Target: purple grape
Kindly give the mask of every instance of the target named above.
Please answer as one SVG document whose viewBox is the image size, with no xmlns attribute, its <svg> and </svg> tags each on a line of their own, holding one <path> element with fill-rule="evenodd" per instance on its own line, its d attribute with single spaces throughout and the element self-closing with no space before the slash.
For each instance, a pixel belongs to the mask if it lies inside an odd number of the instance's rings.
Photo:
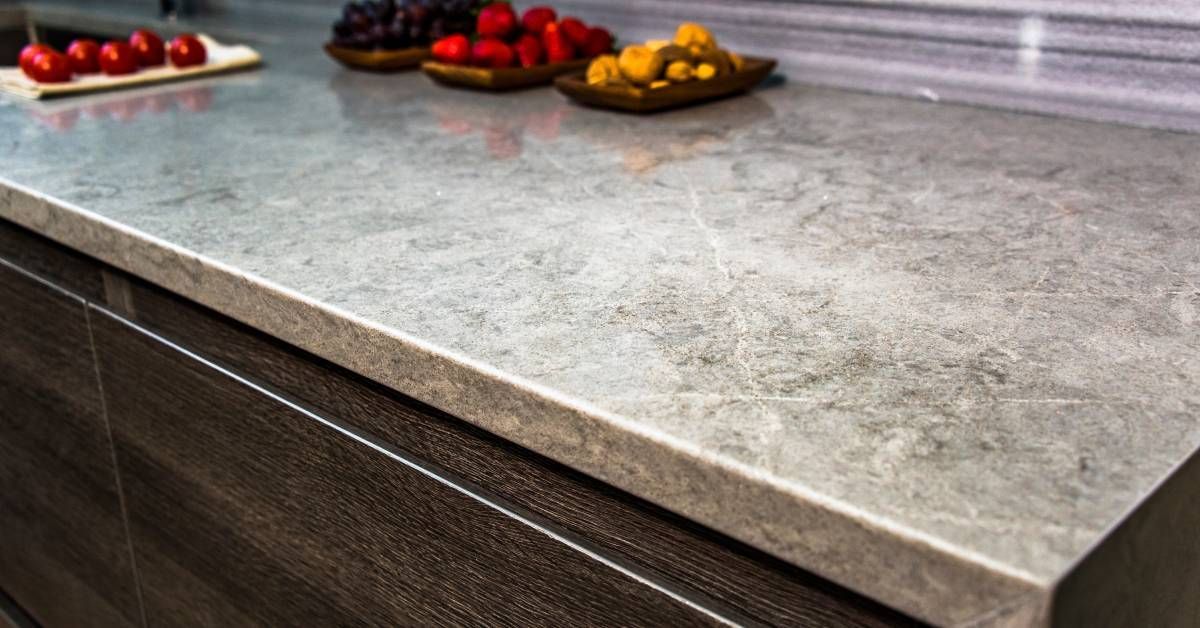
<svg viewBox="0 0 1200 628">
<path fill-rule="evenodd" d="M 369 30 L 373 23 L 365 14 L 360 13 L 356 13 L 348 20 L 351 31 L 357 34 L 365 33 Z"/>
<path fill-rule="evenodd" d="M 372 48 L 379 47 L 393 49 L 416 45 L 428 45 L 430 41 L 455 33 L 471 34 L 475 21 L 474 11 L 484 0 L 363 0 L 347 2 L 342 8 L 342 18 L 332 24 L 333 39 L 338 45 L 349 44 L 357 48 Z"/>
<path fill-rule="evenodd" d="M 416 25 L 425 26 L 428 22 L 430 14 L 428 7 L 420 4 L 414 4 L 413 6 L 409 7 L 407 12 L 410 20 L 410 25 Z"/>
</svg>

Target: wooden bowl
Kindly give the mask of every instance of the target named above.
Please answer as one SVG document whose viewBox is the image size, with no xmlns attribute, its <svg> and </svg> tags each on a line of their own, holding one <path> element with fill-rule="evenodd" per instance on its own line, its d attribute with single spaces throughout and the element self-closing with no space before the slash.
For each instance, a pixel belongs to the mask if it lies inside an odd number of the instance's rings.
<svg viewBox="0 0 1200 628">
<path fill-rule="evenodd" d="M 575 72 L 586 68 L 590 60 L 582 59 L 563 63 L 545 64 L 527 68 L 505 68 L 495 69 L 447 64 L 435 61 L 425 61 L 421 66 L 423 71 L 435 81 L 444 85 L 492 91 L 510 90 L 551 84 L 555 78 L 566 73 Z"/>
<path fill-rule="evenodd" d="M 327 44 L 323 47 L 328 55 L 343 65 L 350 68 L 379 72 L 391 72 L 415 68 L 430 56 L 430 48 L 409 48 L 397 50 L 362 50 L 340 47 L 331 44 Z"/>
<path fill-rule="evenodd" d="M 588 85 L 584 73 L 576 72 L 558 77 L 555 81 L 556 89 L 576 101 L 597 107 L 642 113 L 646 113 L 701 103 L 747 91 L 760 83 L 770 75 L 777 63 L 774 59 L 746 57 L 744 68 L 737 72 L 703 81 L 696 80 L 653 89 L 627 85 Z"/>
</svg>

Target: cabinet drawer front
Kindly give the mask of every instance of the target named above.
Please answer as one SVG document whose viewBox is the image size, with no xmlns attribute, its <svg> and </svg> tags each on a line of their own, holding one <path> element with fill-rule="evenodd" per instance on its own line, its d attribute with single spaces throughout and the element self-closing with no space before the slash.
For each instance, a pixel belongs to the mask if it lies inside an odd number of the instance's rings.
<svg viewBox="0 0 1200 628">
<path fill-rule="evenodd" d="M 355 624 L 672 625 L 714 623 L 716 619 L 689 602 L 648 583 L 516 515 L 326 417 L 319 416 L 99 311 L 92 315 L 102 378 L 127 499 L 132 539 L 143 583 L 148 622 L 152 625 L 173 624 L 219 625 L 260 623 L 274 625 Z"/>
<path fill-rule="evenodd" d="M 140 623 L 135 584 L 121 511 L 111 448 L 100 399 L 83 301 L 47 285 L 0 259 L 0 587 L 41 624 L 48 626 L 132 626 Z"/>
</svg>

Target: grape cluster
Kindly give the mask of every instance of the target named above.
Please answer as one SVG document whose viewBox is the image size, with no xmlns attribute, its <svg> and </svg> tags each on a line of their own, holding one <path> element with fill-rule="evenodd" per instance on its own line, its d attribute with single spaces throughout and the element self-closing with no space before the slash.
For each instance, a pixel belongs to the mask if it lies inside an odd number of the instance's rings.
<svg viewBox="0 0 1200 628">
<path fill-rule="evenodd" d="M 333 24 L 333 44 L 342 47 L 367 50 L 376 49 L 399 49 L 417 46 L 428 46 L 433 41 L 454 33 L 470 34 L 473 30 L 480 0 L 362 0 L 349 2 L 344 5 L 341 18 Z"/>
</svg>

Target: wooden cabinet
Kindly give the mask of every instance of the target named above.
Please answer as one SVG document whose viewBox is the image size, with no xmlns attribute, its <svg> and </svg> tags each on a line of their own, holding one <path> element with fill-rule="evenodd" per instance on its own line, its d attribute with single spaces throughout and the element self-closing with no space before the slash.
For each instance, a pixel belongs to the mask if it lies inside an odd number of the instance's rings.
<svg viewBox="0 0 1200 628">
<path fill-rule="evenodd" d="M 133 542 L 143 582 L 148 622 L 152 625 L 320 625 L 343 624 L 402 625 L 565 625 L 569 624 L 680 625 L 712 623 L 709 616 L 601 562 L 404 458 L 323 421 L 317 416 L 185 354 L 104 314 L 92 317 L 100 368 L 124 484 Z"/>
<path fill-rule="evenodd" d="M 891 626 L 911 624 L 909 619 L 870 600 L 571 469 L 472 426 L 460 420 L 144 282 L 107 272 L 104 282 L 118 316 L 173 340 L 238 374 L 252 374 L 253 379 L 320 415 L 333 418 L 434 468 L 533 516 L 567 536 L 580 539 L 602 556 L 633 567 L 646 578 L 684 594 L 737 623 L 813 626 Z"/>
<path fill-rule="evenodd" d="M 140 624 L 134 574 L 124 528 L 112 452 L 97 380 L 84 301 L 18 269 L 0 257 L 0 588 L 16 600 L 37 621 L 46 626 L 131 626 Z"/>
</svg>

